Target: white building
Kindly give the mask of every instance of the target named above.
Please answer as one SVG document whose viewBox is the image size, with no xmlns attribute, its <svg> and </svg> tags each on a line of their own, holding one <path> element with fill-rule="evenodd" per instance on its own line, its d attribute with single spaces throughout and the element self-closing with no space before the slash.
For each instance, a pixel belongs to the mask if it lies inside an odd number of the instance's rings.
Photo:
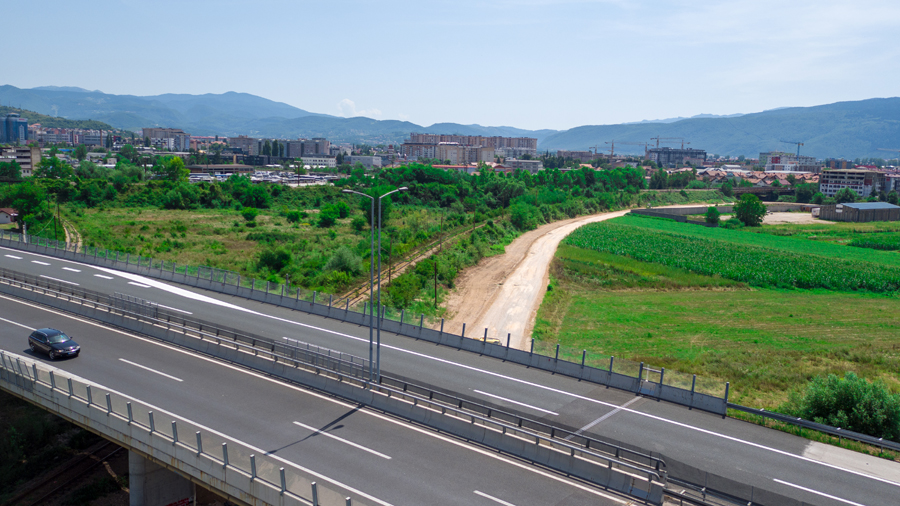
<svg viewBox="0 0 900 506">
<path fill-rule="evenodd" d="M 332 157 L 305 156 L 301 158 L 303 164 L 312 168 L 336 168 L 336 159 Z"/>
</svg>

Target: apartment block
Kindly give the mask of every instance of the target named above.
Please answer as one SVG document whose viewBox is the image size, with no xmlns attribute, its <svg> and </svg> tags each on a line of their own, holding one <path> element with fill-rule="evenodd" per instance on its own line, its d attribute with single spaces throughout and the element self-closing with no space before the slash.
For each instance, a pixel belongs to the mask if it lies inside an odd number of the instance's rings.
<svg viewBox="0 0 900 506">
<path fill-rule="evenodd" d="M 497 150 L 510 150 L 508 156 L 536 155 L 537 138 L 515 138 L 494 136 L 494 137 L 456 135 L 411 133 L 409 140 L 401 145 L 400 153 L 409 159 L 428 158 L 438 158 L 442 160 L 453 160 L 452 156 L 457 156 L 460 160 L 467 159 L 471 162 L 492 162 Z M 477 148 L 481 150 L 473 154 L 468 152 L 464 154 L 452 152 L 454 148 L 440 148 L 440 146 L 458 146 L 470 148 Z M 441 156 L 440 149 L 449 150 L 450 157 Z M 490 152 L 489 160 L 485 155 Z"/>
<path fill-rule="evenodd" d="M 653 161 L 663 167 L 669 167 L 673 168 L 679 165 L 684 165 L 691 164 L 699 166 L 706 162 L 707 154 L 705 150 L 694 149 L 690 148 L 684 149 L 664 147 L 662 148 L 653 148 L 647 151 L 647 159 Z"/>
<path fill-rule="evenodd" d="M 849 188 L 865 199 L 874 193 L 877 193 L 886 189 L 886 178 L 884 173 L 880 172 L 849 169 L 851 170 L 827 170 L 822 172 L 820 176 L 820 184 L 819 191 L 828 197 L 832 197 L 839 191 L 844 188 Z"/>
<path fill-rule="evenodd" d="M 383 161 L 381 156 L 361 156 L 353 155 L 355 156 L 345 157 L 344 161 L 354 167 L 358 163 L 359 163 L 368 169 L 375 167 L 379 168 L 383 166 Z"/>
<path fill-rule="evenodd" d="M 22 177 L 28 177 L 32 176 L 34 170 L 40 163 L 42 154 L 40 147 L 31 147 L 22 146 L 18 147 L 4 148 L 0 149 L 0 154 L 4 159 L 4 161 L 15 161 L 19 164 Z"/>
<path fill-rule="evenodd" d="M 189 151 L 191 136 L 180 129 L 166 128 L 155 128 L 151 127 L 142 129 L 142 136 L 146 138 L 149 137 L 153 146 L 154 140 L 167 141 L 158 143 L 163 144 L 169 149 L 180 151 Z"/>
<path fill-rule="evenodd" d="M 231 148 L 240 149 L 243 154 L 255 156 L 259 154 L 258 143 L 258 139 L 248 137 L 242 134 L 241 136 L 228 138 L 227 143 Z"/>
<path fill-rule="evenodd" d="M 543 164 L 541 160 L 528 160 L 510 159 L 506 159 L 503 164 L 504 167 L 515 169 L 522 169 L 534 174 L 544 169 Z"/>
<path fill-rule="evenodd" d="M 792 153 L 778 152 L 760 152 L 759 164 L 764 165 L 766 171 L 782 171 L 819 173 L 822 169 L 822 164 L 817 161 L 815 157 L 805 156 Z"/>
</svg>

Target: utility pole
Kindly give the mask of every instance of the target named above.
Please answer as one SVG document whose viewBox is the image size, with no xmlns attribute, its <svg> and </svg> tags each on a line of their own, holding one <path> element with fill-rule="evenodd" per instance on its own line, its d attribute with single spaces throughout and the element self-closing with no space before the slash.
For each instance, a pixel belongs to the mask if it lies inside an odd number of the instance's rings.
<svg viewBox="0 0 900 506">
<path fill-rule="evenodd" d="M 437 278 L 437 259 L 435 256 L 434 261 L 434 307 L 437 308 L 437 295 L 438 291 Z"/>
<path fill-rule="evenodd" d="M 388 286 L 391 286 L 392 278 L 392 235 L 389 235 L 389 246 L 388 259 L 389 267 Z"/>
</svg>

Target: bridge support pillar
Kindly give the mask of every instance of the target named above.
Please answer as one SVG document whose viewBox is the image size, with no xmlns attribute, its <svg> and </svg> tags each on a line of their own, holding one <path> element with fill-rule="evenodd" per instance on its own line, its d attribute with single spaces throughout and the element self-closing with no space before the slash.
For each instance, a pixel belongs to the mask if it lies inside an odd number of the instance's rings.
<svg viewBox="0 0 900 506">
<path fill-rule="evenodd" d="M 154 463 L 133 451 L 129 451 L 129 476 L 130 506 L 165 506 L 169 505 L 186 506 L 194 503 L 195 492 L 194 485 L 187 479 Z"/>
</svg>

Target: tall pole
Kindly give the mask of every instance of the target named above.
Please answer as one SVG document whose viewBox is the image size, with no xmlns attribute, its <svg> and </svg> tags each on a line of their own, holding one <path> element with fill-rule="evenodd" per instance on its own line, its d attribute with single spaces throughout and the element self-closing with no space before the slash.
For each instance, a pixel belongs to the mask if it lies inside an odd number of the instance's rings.
<svg viewBox="0 0 900 506">
<path fill-rule="evenodd" d="M 384 196 L 383 194 L 378 200 L 378 268 L 377 281 L 378 285 L 377 296 L 377 309 L 376 344 L 376 383 L 380 383 L 380 333 L 382 321 L 381 304 L 381 246 L 382 210 L 381 201 Z"/>
<path fill-rule="evenodd" d="M 374 325 L 375 319 L 374 310 L 374 279 L 375 251 L 374 245 L 375 227 L 375 197 L 364 193 L 346 189 L 342 193 L 353 193 L 370 199 L 370 280 L 369 317 L 369 382 L 374 379 Z"/>
</svg>

